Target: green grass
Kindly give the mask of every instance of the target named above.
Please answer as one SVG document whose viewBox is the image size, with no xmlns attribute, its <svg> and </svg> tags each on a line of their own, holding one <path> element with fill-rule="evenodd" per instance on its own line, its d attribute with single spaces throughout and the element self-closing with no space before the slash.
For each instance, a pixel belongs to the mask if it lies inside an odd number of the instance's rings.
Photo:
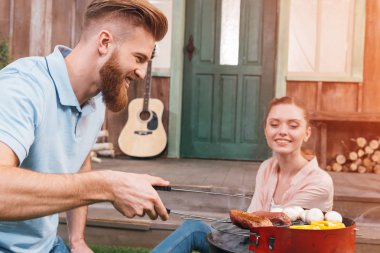
<svg viewBox="0 0 380 253">
<path fill-rule="evenodd" d="M 149 253 L 150 251 L 150 249 L 144 248 L 124 247 L 110 246 L 100 245 L 91 245 L 91 249 L 95 252 L 93 253 Z"/>
<path fill-rule="evenodd" d="M 150 251 L 150 249 L 144 248 L 126 247 L 109 246 L 101 245 L 90 245 L 91 249 L 95 252 L 93 253 L 149 253 Z M 199 253 L 198 251 L 194 251 L 191 253 Z"/>
<path fill-rule="evenodd" d="M 7 65 L 8 65 L 10 60 L 9 55 L 9 47 L 7 42 L 3 40 L 0 40 L 0 69 L 1 69 Z"/>
</svg>

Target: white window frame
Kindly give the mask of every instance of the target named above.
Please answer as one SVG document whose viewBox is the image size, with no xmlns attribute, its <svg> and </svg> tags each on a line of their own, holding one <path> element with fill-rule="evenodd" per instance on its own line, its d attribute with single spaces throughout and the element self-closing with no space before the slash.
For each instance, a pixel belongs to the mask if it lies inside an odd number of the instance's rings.
<svg viewBox="0 0 380 253">
<path fill-rule="evenodd" d="M 152 76 L 161 77 L 170 77 L 171 71 L 171 57 L 172 37 L 173 15 L 173 0 L 149 0 L 150 3 L 154 5 L 162 11 L 166 16 L 168 20 L 168 31 L 164 38 L 161 41 L 157 42 L 158 48 L 157 56 L 153 59 L 152 66 Z"/>
</svg>

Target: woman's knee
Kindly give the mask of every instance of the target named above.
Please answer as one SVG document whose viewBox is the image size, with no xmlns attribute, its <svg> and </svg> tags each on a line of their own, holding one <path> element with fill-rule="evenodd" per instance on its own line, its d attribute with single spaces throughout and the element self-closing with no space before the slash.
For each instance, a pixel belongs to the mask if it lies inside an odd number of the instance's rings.
<svg viewBox="0 0 380 253">
<path fill-rule="evenodd" d="M 203 232 L 207 234 L 211 232 L 212 230 L 210 226 L 204 222 L 203 221 L 195 220 L 186 220 L 181 227 L 182 227 L 188 231 L 199 232 Z"/>
</svg>

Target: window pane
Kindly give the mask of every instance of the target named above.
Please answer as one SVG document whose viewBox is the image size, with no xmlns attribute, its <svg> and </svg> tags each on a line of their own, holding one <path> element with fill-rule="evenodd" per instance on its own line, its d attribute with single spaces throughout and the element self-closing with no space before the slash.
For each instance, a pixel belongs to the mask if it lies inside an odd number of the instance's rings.
<svg viewBox="0 0 380 253">
<path fill-rule="evenodd" d="M 353 16 L 352 18 L 354 6 L 352 0 L 325 0 L 321 2 L 321 22 L 320 55 L 320 72 L 345 72 L 350 70 L 345 66 L 349 66 L 351 56 L 350 39 L 352 35 L 353 23 L 352 25 Z"/>
<path fill-rule="evenodd" d="M 317 26 L 317 0 L 312 0 L 308 1 L 302 0 L 292 0 L 291 5 L 290 16 L 289 41 L 288 72 L 312 72 L 316 71 L 315 62 Z"/>
<path fill-rule="evenodd" d="M 355 0 L 292 0 L 290 10 L 289 43 L 288 66 L 288 72 L 301 74 L 326 74 L 343 75 L 350 73 L 352 60 L 352 40 L 353 36 Z"/>
<path fill-rule="evenodd" d="M 222 0 L 222 11 L 221 30 L 220 53 L 220 65 L 238 65 L 239 53 L 239 44 L 240 10 L 240 4 L 241 0 Z"/>
</svg>

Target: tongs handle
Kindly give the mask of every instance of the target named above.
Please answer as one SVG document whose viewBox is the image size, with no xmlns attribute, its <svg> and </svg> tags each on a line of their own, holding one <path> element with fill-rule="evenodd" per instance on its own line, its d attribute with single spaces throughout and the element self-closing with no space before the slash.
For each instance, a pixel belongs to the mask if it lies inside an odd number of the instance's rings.
<svg viewBox="0 0 380 253">
<path fill-rule="evenodd" d="M 171 191 L 171 186 L 153 186 L 154 189 L 158 191 Z M 167 213 L 170 214 L 171 210 L 168 208 L 166 208 Z"/>
<path fill-rule="evenodd" d="M 152 187 L 156 190 L 163 191 L 171 191 L 171 189 L 172 191 L 171 186 L 154 186 Z"/>
</svg>

